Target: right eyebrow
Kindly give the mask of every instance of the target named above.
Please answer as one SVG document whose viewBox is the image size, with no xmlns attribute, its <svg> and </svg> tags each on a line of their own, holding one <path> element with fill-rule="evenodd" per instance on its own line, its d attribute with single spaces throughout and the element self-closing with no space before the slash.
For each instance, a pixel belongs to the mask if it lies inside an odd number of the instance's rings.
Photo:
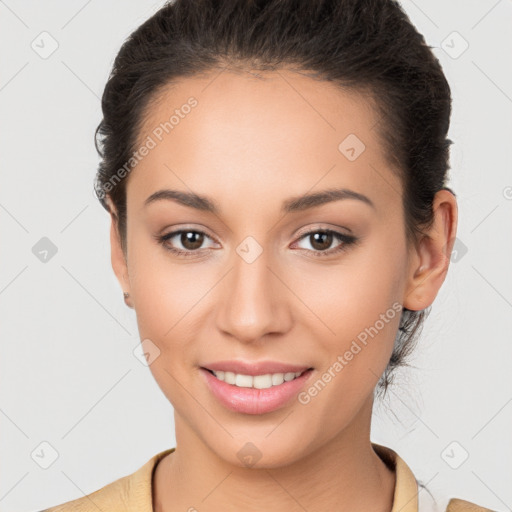
<svg viewBox="0 0 512 512">
<path fill-rule="evenodd" d="M 211 199 L 205 196 L 190 192 L 179 191 L 177 190 L 163 189 L 152 194 L 145 200 L 144 205 L 145 206 L 157 201 L 164 200 L 169 200 L 177 202 L 185 206 L 196 209 L 213 213 L 219 215 L 220 209 L 213 199 Z"/>
</svg>

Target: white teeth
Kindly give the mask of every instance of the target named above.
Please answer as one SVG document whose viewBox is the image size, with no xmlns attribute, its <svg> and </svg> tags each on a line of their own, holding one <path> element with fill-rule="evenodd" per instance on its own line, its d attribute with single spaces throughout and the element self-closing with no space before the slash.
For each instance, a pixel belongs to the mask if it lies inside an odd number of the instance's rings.
<svg viewBox="0 0 512 512">
<path fill-rule="evenodd" d="M 241 374 L 236 374 L 232 372 L 217 371 L 213 371 L 214 375 L 219 379 L 229 384 L 235 385 L 239 387 L 263 389 L 282 384 L 286 381 L 290 381 L 301 375 L 304 372 L 293 372 L 269 374 L 253 376 Z"/>
</svg>

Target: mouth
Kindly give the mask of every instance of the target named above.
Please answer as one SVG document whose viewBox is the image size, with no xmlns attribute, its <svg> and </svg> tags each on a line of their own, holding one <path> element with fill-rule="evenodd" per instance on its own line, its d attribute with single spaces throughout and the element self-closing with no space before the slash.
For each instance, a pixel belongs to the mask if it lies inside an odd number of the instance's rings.
<svg viewBox="0 0 512 512">
<path fill-rule="evenodd" d="M 200 372 L 210 392 L 220 405 L 234 412 L 255 415 L 270 413 L 291 404 L 293 399 L 305 387 L 315 369 L 310 367 L 297 372 L 273 373 L 250 375 L 200 367 Z"/>
<path fill-rule="evenodd" d="M 292 381 L 313 370 L 313 368 L 311 367 L 301 371 L 293 372 L 281 372 L 252 375 L 219 370 L 215 371 L 204 367 L 200 368 L 208 372 L 217 379 L 230 385 L 242 388 L 266 389 L 282 385 L 283 383 Z"/>
</svg>

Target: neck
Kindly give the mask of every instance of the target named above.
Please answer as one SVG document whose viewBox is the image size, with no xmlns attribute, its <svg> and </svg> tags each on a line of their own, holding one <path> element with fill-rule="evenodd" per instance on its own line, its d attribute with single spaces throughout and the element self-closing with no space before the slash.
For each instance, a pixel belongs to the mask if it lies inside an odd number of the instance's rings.
<svg viewBox="0 0 512 512">
<path fill-rule="evenodd" d="M 331 510 L 339 512 L 361 512 L 369 510 L 377 512 L 391 512 L 395 485 L 395 474 L 374 451 L 369 436 L 372 401 L 359 411 L 355 421 L 330 441 L 298 460 L 283 466 L 268 468 L 248 468 L 231 464 L 221 458 L 200 440 L 182 419 L 176 414 L 177 449 L 163 458 L 157 466 L 153 480 L 154 512 L 171 512 L 189 510 L 234 512 L 241 510 L 252 512 L 264 510 L 270 512 L 286 510 L 316 512 Z"/>
</svg>

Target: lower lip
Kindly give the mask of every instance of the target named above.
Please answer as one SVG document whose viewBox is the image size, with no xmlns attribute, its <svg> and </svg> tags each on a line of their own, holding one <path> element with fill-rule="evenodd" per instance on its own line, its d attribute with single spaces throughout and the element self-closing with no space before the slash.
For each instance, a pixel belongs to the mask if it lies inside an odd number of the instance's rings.
<svg viewBox="0 0 512 512">
<path fill-rule="evenodd" d="M 205 378 L 210 390 L 225 407 L 239 413 L 252 414 L 262 414 L 271 412 L 282 407 L 286 404 L 302 389 L 312 372 L 312 370 L 307 370 L 300 376 L 291 381 L 285 381 L 283 384 L 264 389 L 246 388 L 232 385 L 218 379 L 206 369 L 200 368 L 201 372 Z"/>
</svg>

